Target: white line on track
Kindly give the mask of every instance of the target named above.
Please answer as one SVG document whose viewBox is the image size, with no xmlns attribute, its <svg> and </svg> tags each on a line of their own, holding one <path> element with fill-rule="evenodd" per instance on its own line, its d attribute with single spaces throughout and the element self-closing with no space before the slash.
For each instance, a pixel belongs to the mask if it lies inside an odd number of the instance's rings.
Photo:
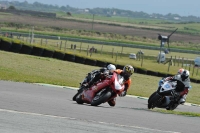
<svg viewBox="0 0 200 133">
<path fill-rule="evenodd" d="M 54 118 L 63 119 L 74 120 L 85 121 L 93 123 L 108 125 L 111 125 L 121 127 L 135 128 L 140 129 L 144 129 L 153 131 L 157 131 L 165 133 L 180 133 L 178 132 L 168 131 L 164 131 L 156 129 L 147 128 L 143 127 L 135 126 L 122 125 L 114 123 L 110 123 L 98 121 L 90 120 L 86 120 L 80 119 L 69 117 L 58 116 L 50 115 L 41 114 L 28 112 L 24 112 L 12 110 L 2 109 L 0 109 L 0 112 L 6 112 L 18 114 L 23 114 L 35 116 L 40 116 Z"/>
</svg>

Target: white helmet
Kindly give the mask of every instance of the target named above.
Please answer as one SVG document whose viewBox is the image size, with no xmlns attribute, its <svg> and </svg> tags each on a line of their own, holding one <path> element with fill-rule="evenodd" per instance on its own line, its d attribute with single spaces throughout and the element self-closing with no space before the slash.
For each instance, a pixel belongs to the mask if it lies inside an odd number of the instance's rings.
<svg viewBox="0 0 200 133">
<path fill-rule="evenodd" d="M 189 78 L 190 73 L 189 72 L 188 70 L 184 70 L 181 74 L 181 78 L 183 82 L 184 81 Z"/>
<path fill-rule="evenodd" d="M 107 67 L 107 68 L 109 71 L 113 71 L 116 70 L 116 66 L 112 64 L 109 64 Z"/>
</svg>

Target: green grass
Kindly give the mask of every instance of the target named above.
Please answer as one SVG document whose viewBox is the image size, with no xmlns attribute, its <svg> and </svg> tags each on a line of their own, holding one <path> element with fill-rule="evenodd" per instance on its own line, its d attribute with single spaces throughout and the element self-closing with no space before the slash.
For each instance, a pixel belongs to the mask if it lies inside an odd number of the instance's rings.
<svg viewBox="0 0 200 133">
<path fill-rule="evenodd" d="M 152 55 L 150 56 L 155 56 L 154 59 L 146 59 L 145 57 L 142 64 L 142 60 L 135 60 L 129 59 L 129 53 L 136 53 L 141 49 L 124 47 L 123 50 L 124 55 L 121 56 L 122 47 L 118 46 L 103 45 L 102 49 L 102 45 L 96 44 L 92 44 L 84 43 L 80 43 L 68 41 L 66 47 L 68 48 L 65 51 L 64 46 L 65 48 L 65 43 L 64 41 L 62 47 L 61 51 L 66 52 L 80 56 L 87 58 L 95 59 L 113 63 L 114 64 L 130 64 L 135 67 L 153 71 L 166 73 L 175 74 L 176 74 L 178 69 L 182 67 L 182 60 L 179 61 L 181 62 L 173 62 L 176 64 L 172 66 L 171 65 L 168 72 L 168 64 L 164 65 L 165 64 L 158 64 L 155 57 L 157 56 L 158 51 L 154 50 L 143 50 L 143 51 L 147 56 Z M 181 53 L 177 53 L 173 52 L 173 53 L 168 54 L 165 56 L 169 58 L 172 56 L 174 60 L 174 57 L 183 59 L 183 56 L 193 60 L 197 55 L 193 54 Z M 183 68 L 187 69 L 191 72 L 191 77 L 196 79 L 200 79 L 200 71 L 196 68 L 195 67 L 193 72 L 193 67 L 183 66 Z M 48 40 L 48 45 L 46 45 L 47 48 L 60 50 L 60 46 L 58 45 L 57 47 L 57 44 L 58 40 Z M 90 57 L 90 53 L 87 53 L 86 51 L 89 45 L 89 48 L 94 47 L 98 49 L 98 53 L 93 53 Z M 77 50 L 70 50 L 71 44 L 76 44 L 77 46 Z M 41 46 L 39 44 L 41 39 L 35 40 L 39 43 L 33 45 L 37 46 Z M 82 50 L 86 50 L 85 51 L 80 51 L 80 45 Z M 186 63 L 190 64 L 189 62 L 185 61 L 185 65 Z M 44 43 L 41 47 L 45 47 Z M 7 40 L 9 39 L 7 38 L 3 38 Z M 111 54 L 107 54 L 108 51 Z M 101 52 L 101 48 L 102 50 L 103 48 L 102 53 Z M 112 49 L 113 51 L 113 56 L 112 53 Z M 117 57 L 117 53 L 118 51 L 118 55 Z"/>
<path fill-rule="evenodd" d="M 99 69 L 99 67 L 86 65 L 70 62 L 58 60 L 51 58 L 38 57 L 34 56 L 19 54 L 1 51 L 0 52 L 0 80 L 8 80 L 21 82 L 36 83 L 45 83 L 57 85 L 62 85 L 66 86 L 79 87 L 79 83 L 83 80 L 87 73 L 95 69 Z M 156 89 L 157 91 L 158 81 L 161 79 L 158 77 L 151 76 L 134 73 L 132 77 L 131 76 L 132 82 L 130 89 L 129 89 L 127 94 L 140 96 L 145 97 L 149 97 Z M 199 84 L 191 83 L 192 87 L 187 98 L 187 102 L 196 104 L 200 104 L 200 97 Z"/>
<path fill-rule="evenodd" d="M 155 39 L 145 38 L 133 36 L 125 36 L 117 34 L 109 33 L 99 33 L 81 30 L 70 30 L 64 29 L 61 31 L 57 31 L 50 28 L 47 28 L 41 27 L 37 29 L 35 29 L 34 33 L 36 34 L 54 36 L 60 36 L 62 40 L 63 37 L 77 38 L 82 39 L 93 40 L 109 42 L 118 43 L 125 43 L 138 45 L 153 46 L 160 47 L 160 41 Z M 199 44 L 192 43 L 176 42 L 171 42 L 170 44 L 170 48 L 182 49 L 199 51 L 200 49 L 196 47 L 199 47 Z M 2 25 L 1 29 L 2 31 L 11 32 L 16 32 L 29 33 L 29 31 L 28 27 L 21 28 L 16 30 L 16 28 L 14 27 L 3 27 Z M 167 48 L 167 44 L 165 44 L 166 49 Z"/>
<path fill-rule="evenodd" d="M 155 109 L 151 111 L 161 112 L 159 113 L 169 114 L 182 115 L 190 117 L 200 117 L 200 113 L 189 112 L 175 111 L 177 110 L 171 111 L 170 111 L 163 109 Z"/>
</svg>

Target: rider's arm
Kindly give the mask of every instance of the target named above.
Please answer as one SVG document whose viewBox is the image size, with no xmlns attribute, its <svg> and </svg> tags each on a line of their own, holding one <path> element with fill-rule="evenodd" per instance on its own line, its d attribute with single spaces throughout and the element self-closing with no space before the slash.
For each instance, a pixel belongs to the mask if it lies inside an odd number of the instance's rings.
<svg viewBox="0 0 200 133">
<path fill-rule="evenodd" d="M 113 71 L 116 72 L 118 74 L 119 74 L 123 71 L 121 69 L 117 69 Z"/>
<path fill-rule="evenodd" d="M 127 91 L 129 88 L 131 83 L 131 79 L 129 78 L 125 83 L 125 90 Z"/>
<path fill-rule="evenodd" d="M 124 84 L 125 86 L 124 90 L 119 96 L 123 97 L 126 96 L 127 92 L 127 91 L 129 88 L 131 83 L 131 79 L 127 80 Z"/>
<path fill-rule="evenodd" d="M 108 69 L 104 67 L 99 70 L 101 73 L 102 73 L 106 71 Z"/>
</svg>

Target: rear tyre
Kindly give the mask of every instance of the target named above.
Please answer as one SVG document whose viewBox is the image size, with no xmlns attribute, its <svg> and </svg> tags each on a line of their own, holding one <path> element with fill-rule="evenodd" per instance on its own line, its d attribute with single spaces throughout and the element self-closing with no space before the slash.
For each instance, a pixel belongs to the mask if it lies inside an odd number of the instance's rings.
<svg viewBox="0 0 200 133">
<path fill-rule="evenodd" d="M 100 94 L 102 95 L 96 95 L 92 101 L 91 104 L 93 106 L 97 106 L 101 104 L 102 103 L 106 102 L 106 100 L 108 100 L 111 96 L 112 95 L 111 91 L 106 91 L 105 89 L 105 91 Z"/>
<path fill-rule="evenodd" d="M 172 110 L 176 109 L 179 104 L 177 103 L 175 103 L 169 106 L 171 107 L 167 108 L 165 109 L 167 110 Z"/>
</svg>

